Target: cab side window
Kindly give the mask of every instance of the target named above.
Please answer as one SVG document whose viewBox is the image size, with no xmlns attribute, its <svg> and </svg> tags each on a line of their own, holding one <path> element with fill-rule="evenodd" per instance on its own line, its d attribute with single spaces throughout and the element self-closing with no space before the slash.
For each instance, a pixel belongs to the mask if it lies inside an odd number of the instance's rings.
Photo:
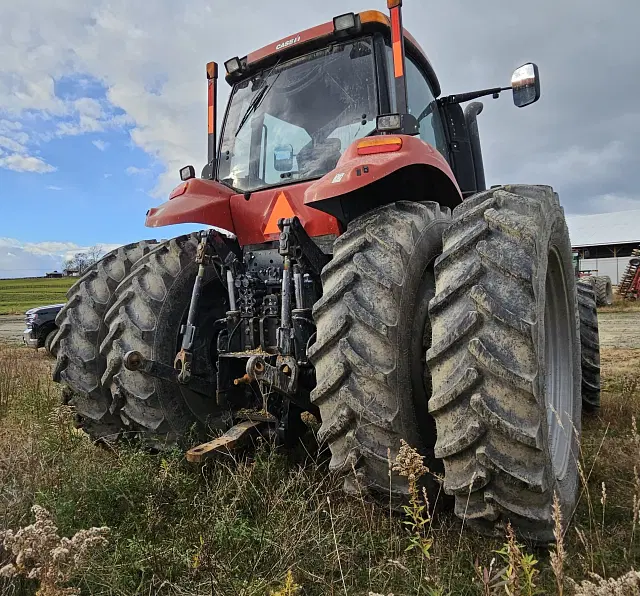
<svg viewBox="0 0 640 596">
<path fill-rule="evenodd" d="M 406 55 L 406 75 L 408 98 L 408 112 L 419 119 L 420 131 L 420 138 L 438 150 L 443 156 L 447 157 L 447 148 L 440 113 L 430 85 L 426 76 L 411 57 Z M 393 77 L 393 57 L 391 48 L 387 46 L 388 69 L 390 80 L 389 88 L 392 95 L 391 99 L 394 104 L 395 84 Z"/>
<path fill-rule="evenodd" d="M 438 107 L 430 86 L 426 77 L 413 60 L 407 55 L 406 66 L 406 73 L 408 97 L 408 105 L 409 113 L 419 119 L 421 139 L 440 151 L 445 156 L 447 155 L 445 144 L 443 128 Z"/>
</svg>

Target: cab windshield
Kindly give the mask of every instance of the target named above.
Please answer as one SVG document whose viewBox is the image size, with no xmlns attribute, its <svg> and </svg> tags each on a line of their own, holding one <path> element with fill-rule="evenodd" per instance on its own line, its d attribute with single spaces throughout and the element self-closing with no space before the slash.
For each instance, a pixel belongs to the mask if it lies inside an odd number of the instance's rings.
<svg viewBox="0 0 640 596">
<path fill-rule="evenodd" d="M 369 134 L 375 129 L 378 109 L 373 43 L 369 37 L 334 45 L 308 55 L 266 69 L 258 74 L 235 85 L 230 100 L 220 149 L 218 180 L 243 193 L 266 187 L 321 177 L 335 168 L 341 155 L 353 141 Z"/>
</svg>

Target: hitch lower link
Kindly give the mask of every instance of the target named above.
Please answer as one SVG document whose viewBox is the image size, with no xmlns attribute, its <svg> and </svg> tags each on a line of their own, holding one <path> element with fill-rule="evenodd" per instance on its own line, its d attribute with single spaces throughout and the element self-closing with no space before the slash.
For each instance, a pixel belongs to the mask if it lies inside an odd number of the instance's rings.
<svg viewBox="0 0 640 596">
<path fill-rule="evenodd" d="M 123 358 L 123 364 L 127 370 L 139 372 L 148 376 L 173 382 L 181 382 L 179 378 L 180 371 L 160 362 L 145 358 L 139 351 L 128 351 Z M 209 397 L 215 395 L 215 385 L 202 377 L 190 375 L 188 383 L 189 388 L 198 393 Z"/>
</svg>

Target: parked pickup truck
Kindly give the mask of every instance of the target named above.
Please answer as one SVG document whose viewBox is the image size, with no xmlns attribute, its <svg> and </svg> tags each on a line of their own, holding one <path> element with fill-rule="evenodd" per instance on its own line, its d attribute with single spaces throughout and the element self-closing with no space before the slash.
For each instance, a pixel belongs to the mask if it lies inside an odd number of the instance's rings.
<svg viewBox="0 0 640 596">
<path fill-rule="evenodd" d="M 25 316 L 26 328 L 23 333 L 23 342 L 28 346 L 35 349 L 43 347 L 47 353 L 53 355 L 50 350 L 50 344 L 57 330 L 55 318 L 65 304 L 57 304 L 33 308 L 26 311 Z"/>
</svg>

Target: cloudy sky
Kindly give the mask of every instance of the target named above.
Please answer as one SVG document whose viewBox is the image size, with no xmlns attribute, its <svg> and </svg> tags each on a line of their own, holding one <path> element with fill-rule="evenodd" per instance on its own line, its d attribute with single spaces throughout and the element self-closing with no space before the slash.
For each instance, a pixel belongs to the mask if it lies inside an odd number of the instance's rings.
<svg viewBox="0 0 640 596">
<path fill-rule="evenodd" d="M 206 156 L 206 62 L 240 55 L 352 9 L 385 8 L 384 0 L 265 1 L 159 0 L 149 3 L 120 0 L 24 0 L 0 2 L 0 237 L 10 238 L 18 248 L 27 246 L 45 251 L 52 242 L 83 246 L 129 242 L 158 234 L 143 227 L 146 209 L 157 204 L 177 182 L 177 168 L 191 162 L 199 173 Z M 488 184 L 511 182 L 550 184 L 557 189 L 568 213 L 579 214 L 640 208 L 636 177 L 640 147 L 640 36 L 636 28 L 640 11 L 633 0 L 613 0 L 609 3 L 580 0 L 539 0 L 535 2 L 488 0 L 484 2 L 405 0 L 405 24 L 429 54 L 446 94 L 508 84 L 512 69 L 530 60 L 539 64 L 543 99 L 523 111 L 514 107 L 506 93 L 499 101 L 487 100 L 480 122 Z M 13 260 L 0 250 L 0 277 L 10 276 L 6 270 L 32 267 L 14 255 Z M 162 230 L 162 237 L 175 236 L 191 226 Z M 222 100 L 229 93 L 222 81 Z"/>
</svg>

